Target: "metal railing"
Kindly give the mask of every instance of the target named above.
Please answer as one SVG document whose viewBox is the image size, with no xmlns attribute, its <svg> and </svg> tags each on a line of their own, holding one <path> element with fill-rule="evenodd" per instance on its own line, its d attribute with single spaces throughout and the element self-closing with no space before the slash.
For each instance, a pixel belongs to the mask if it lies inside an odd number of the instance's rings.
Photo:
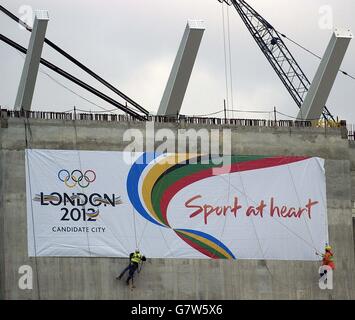
<svg viewBox="0 0 355 320">
<path fill-rule="evenodd" d="M 163 116 L 149 115 L 147 121 L 152 121 L 158 123 L 182 123 L 194 125 L 213 125 L 226 126 L 249 127 L 295 127 L 334 128 L 347 127 L 349 138 L 351 140 L 355 140 L 354 134 L 355 126 L 347 125 L 345 121 L 331 122 L 322 120 L 312 121 L 277 120 L 253 119 L 241 119 L 219 118 L 193 117 L 181 115 L 177 116 Z M 80 121 L 91 121 L 114 122 L 139 122 L 141 121 L 128 115 L 109 113 L 89 113 L 67 112 L 32 111 L 20 111 L 1 109 L 1 119 L 12 118 L 42 119 L 47 120 Z"/>
</svg>

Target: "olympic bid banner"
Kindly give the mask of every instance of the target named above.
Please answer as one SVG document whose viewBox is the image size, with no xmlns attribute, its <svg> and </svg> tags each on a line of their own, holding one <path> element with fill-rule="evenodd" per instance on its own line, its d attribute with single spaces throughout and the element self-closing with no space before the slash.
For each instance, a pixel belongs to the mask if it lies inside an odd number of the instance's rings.
<svg viewBox="0 0 355 320">
<path fill-rule="evenodd" d="M 28 243 L 29 256 L 125 257 L 137 247 L 149 258 L 265 259 L 276 260 L 319 260 L 315 252 L 321 252 L 328 240 L 327 206 L 324 160 L 319 158 L 297 157 L 231 156 L 230 165 L 215 164 L 214 157 L 189 154 L 164 154 L 144 153 L 136 155 L 132 162 L 128 162 L 131 153 L 123 152 L 45 150 L 26 150 L 26 172 Z"/>
</svg>

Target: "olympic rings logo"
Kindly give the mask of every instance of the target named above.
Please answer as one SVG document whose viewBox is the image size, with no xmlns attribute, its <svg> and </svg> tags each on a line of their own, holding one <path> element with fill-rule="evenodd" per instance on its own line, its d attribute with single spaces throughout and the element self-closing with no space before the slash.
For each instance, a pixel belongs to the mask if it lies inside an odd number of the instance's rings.
<svg viewBox="0 0 355 320">
<path fill-rule="evenodd" d="M 63 169 L 58 172 L 58 177 L 60 181 L 64 182 L 65 185 L 70 188 L 73 188 L 78 185 L 82 188 L 86 188 L 92 183 L 96 180 L 96 173 L 92 170 L 86 170 L 83 174 L 82 171 L 77 169 L 72 171 L 71 174 L 67 169 Z"/>
</svg>

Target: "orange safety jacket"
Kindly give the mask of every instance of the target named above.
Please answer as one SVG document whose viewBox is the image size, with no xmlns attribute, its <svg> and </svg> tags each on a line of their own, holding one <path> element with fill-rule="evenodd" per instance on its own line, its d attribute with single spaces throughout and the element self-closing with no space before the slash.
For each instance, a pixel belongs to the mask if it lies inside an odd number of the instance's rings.
<svg viewBox="0 0 355 320">
<path fill-rule="evenodd" d="M 327 251 L 326 253 L 322 255 L 323 257 L 323 262 L 322 260 L 323 264 L 321 265 L 326 265 L 330 267 L 334 270 L 335 270 L 335 266 L 334 262 L 333 253 L 331 251 Z"/>
</svg>

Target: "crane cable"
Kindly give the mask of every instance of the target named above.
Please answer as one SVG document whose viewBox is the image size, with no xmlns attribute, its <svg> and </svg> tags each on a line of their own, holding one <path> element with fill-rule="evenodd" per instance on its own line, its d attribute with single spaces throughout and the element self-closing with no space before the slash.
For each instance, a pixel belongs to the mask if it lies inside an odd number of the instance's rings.
<svg viewBox="0 0 355 320">
<path fill-rule="evenodd" d="M 277 31 L 280 35 L 303 50 L 307 52 L 313 56 L 319 59 L 320 61 L 322 58 L 322 57 L 308 49 L 299 43 L 294 40 L 290 38 L 286 35 L 278 31 Z M 339 72 L 353 80 L 355 80 L 355 76 L 352 75 L 345 71 L 341 69 L 339 69 Z"/>
<path fill-rule="evenodd" d="M 232 117 L 234 117 L 234 93 L 233 82 L 232 63 L 231 45 L 230 26 L 230 21 L 229 10 L 229 6 L 227 6 L 227 27 L 228 45 L 229 63 L 230 82 L 230 91 L 231 103 L 232 113 Z"/>
<path fill-rule="evenodd" d="M 227 53 L 226 34 L 226 29 L 225 24 L 226 26 L 225 20 L 224 3 L 221 4 L 222 15 L 223 33 L 223 44 L 224 58 L 224 62 L 225 80 L 226 98 L 227 108 L 229 108 L 229 96 L 228 77 L 228 62 Z"/>
<path fill-rule="evenodd" d="M 233 82 L 232 61 L 231 44 L 230 27 L 230 23 L 229 6 L 226 6 L 226 14 L 224 7 L 225 7 L 224 2 L 221 2 L 222 14 L 223 36 L 224 63 L 225 75 L 226 96 L 227 110 L 230 106 L 232 114 L 232 117 L 234 117 L 234 101 Z M 230 113 L 228 116 L 230 117 Z"/>
</svg>

